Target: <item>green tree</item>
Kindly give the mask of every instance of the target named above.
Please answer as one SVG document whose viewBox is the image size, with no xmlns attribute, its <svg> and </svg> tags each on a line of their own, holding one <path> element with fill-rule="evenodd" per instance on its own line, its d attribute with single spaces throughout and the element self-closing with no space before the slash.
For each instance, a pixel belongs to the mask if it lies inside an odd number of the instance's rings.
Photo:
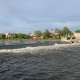
<svg viewBox="0 0 80 80">
<path fill-rule="evenodd" d="M 31 34 L 33 33 L 28 33 L 27 36 L 29 40 L 31 38 L 30 34 Z"/>
<path fill-rule="evenodd" d="M 0 39 L 4 39 L 5 38 L 5 34 L 1 33 L 0 35 Z"/>
<path fill-rule="evenodd" d="M 63 30 L 59 30 L 59 36 L 63 36 L 64 35 L 64 31 Z"/>
<path fill-rule="evenodd" d="M 5 34 L 2 34 L 2 38 L 5 38 L 6 37 Z"/>
<path fill-rule="evenodd" d="M 48 29 L 47 28 L 43 34 L 44 38 L 50 38 L 50 33 Z"/>
<path fill-rule="evenodd" d="M 63 36 L 67 35 L 65 36 L 72 35 L 73 35 L 72 31 L 70 31 L 68 27 L 65 26 L 62 30 L 58 29 L 59 28 L 55 29 L 55 33 L 59 33 L 59 36 Z"/>
<path fill-rule="evenodd" d="M 63 29 L 63 35 L 67 35 L 66 36 L 74 34 L 71 32 L 73 31 L 70 31 L 68 27 L 65 26 Z"/>
<path fill-rule="evenodd" d="M 80 30 L 77 30 L 74 32 L 79 33 L 80 33 Z"/>
<path fill-rule="evenodd" d="M 18 36 L 18 38 L 23 39 L 24 37 L 22 33 L 19 33 Z"/>
<path fill-rule="evenodd" d="M 18 34 L 14 34 L 14 38 L 18 38 Z"/>
<path fill-rule="evenodd" d="M 38 30 L 34 32 L 34 35 L 38 37 L 38 39 L 41 35 L 42 37 L 42 32 L 39 30 Z"/>
<path fill-rule="evenodd" d="M 30 37 L 31 36 L 27 34 L 26 37 L 26 39 L 29 39 Z"/>
<path fill-rule="evenodd" d="M 28 35 L 24 34 L 23 35 L 23 39 L 28 39 Z"/>
</svg>

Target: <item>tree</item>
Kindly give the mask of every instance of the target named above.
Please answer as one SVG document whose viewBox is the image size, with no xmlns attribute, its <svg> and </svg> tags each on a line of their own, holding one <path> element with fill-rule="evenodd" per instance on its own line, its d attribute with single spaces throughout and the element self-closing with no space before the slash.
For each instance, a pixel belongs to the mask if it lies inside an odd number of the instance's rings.
<svg viewBox="0 0 80 80">
<path fill-rule="evenodd" d="M 46 29 L 44 33 L 43 32 L 44 38 L 50 38 L 50 34 L 49 30 Z"/>
<path fill-rule="evenodd" d="M 29 39 L 30 37 L 30 35 L 26 35 L 26 39 Z"/>
<path fill-rule="evenodd" d="M 38 30 L 34 32 L 34 35 L 38 37 L 38 39 L 41 35 L 42 37 L 42 32 L 39 30 Z"/>
<path fill-rule="evenodd" d="M 18 38 L 18 34 L 14 34 L 14 38 Z"/>
<path fill-rule="evenodd" d="M 62 30 L 57 29 L 59 28 L 55 29 L 55 33 L 59 33 L 59 36 L 64 36 L 67 35 L 65 36 L 72 35 L 73 35 L 72 31 L 68 30 L 70 29 L 65 26 Z"/>
<path fill-rule="evenodd" d="M 23 39 L 28 39 L 28 35 L 24 34 L 23 35 Z"/>
<path fill-rule="evenodd" d="M 74 32 L 79 33 L 80 33 L 80 30 L 77 30 Z"/>
<path fill-rule="evenodd" d="M 24 37 L 22 33 L 19 33 L 18 36 L 18 38 L 23 39 L 23 37 Z"/>
<path fill-rule="evenodd" d="M 67 35 L 66 36 L 74 34 L 71 32 L 73 31 L 68 30 L 70 29 L 65 26 L 63 29 L 63 35 Z"/>
<path fill-rule="evenodd" d="M 55 31 L 55 33 L 59 33 L 60 29 L 56 28 Z"/>
<path fill-rule="evenodd" d="M 0 35 L 0 39 L 1 39 L 5 38 L 5 34 L 1 33 Z"/>
<path fill-rule="evenodd" d="M 5 38 L 5 34 L 2 34 L 2 38 Z"/>
<path fill-rule="evenodd" d="M 59 36 L 63 36 L 64 35 L 64 31 L 63 30 L 59 30 Z"/>
</svg>

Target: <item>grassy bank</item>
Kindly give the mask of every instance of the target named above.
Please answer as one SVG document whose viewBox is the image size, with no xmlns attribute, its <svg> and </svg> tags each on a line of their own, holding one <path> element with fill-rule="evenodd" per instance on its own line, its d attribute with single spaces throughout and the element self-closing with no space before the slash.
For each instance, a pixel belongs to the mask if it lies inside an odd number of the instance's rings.
<svg viewBox="0 0 80 80">
<path fill-rule="evenodd" d="M 0 42 L 21 42 L 34 41 L 42 41 L 40 42 L 45 41 L 60 41 L 60 39 L 57 39 L 50 38 L 46 39 L 40 39 L 36 40 L 28 39 L 0 39 Z"/>
<path fill-rule="evenodd" d="M 24 40 L 29 41 L 26 39 L 0 39 L 0 42 L 20 42 Z"/>
<path fill-rule="evenodd" d="M 36 41 L 60 41 L 60 39 L 49 38 L 47 39 L 40 39 Z"/>
</svg>

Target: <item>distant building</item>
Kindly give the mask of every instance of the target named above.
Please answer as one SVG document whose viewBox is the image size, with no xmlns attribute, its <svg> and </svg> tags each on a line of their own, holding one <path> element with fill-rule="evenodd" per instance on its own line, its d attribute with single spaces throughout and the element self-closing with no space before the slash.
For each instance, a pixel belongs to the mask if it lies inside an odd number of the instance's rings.
<svg viewBox="0 0 80 80">
<path fill-rule="evenodd" d="M 76 37 L 70 37 L 66 36 L 68 37 L 61 37 L 61 42 L 72 43 L 76 43 L 77 42 Z"/>
<path fill-rule="evenodd" d="M 45 37 L 43 36 L 39 37 L 42 39 Z"/>
<path fill-rule="evenodd" d="M 36 40 L 37 40 L 37 36 L 31 33 L 30 36 L 31 39 Z"/>
<path fill-rule="evenodd" d="M 50 34 L 51 39 L 52 38 L 56 38 L 59 39 L 60 38 L 59 33 L 53 33 L 55 34 Z"/>
<path fill-rule="evenodd" d="M 68 38 L 68 36 L 64 37 L 61 37 L 61 42 L 65 42 L 72 43 L 80 43 L 80 33 L 74 33 L 73 36 L 69 36 Z"/>
<path fill-rule="evenodd" d="M 74 33 L 74 35 L 77 39 L 78 38 L 80 37 L 80 33 Z"/>
<path fill-rule="evenodd" d="M 7 33 L 6 32 L 5 37 L 9 39 L 9 38 L 13 38 L 13 34 L 11 33 Z"/>
</svg>

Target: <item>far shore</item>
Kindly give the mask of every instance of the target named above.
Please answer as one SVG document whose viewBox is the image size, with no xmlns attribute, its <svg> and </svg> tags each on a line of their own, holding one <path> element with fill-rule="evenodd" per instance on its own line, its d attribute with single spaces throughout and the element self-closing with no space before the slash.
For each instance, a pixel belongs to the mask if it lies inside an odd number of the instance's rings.
<svg viewBox="0 0 80 80">
<path fill-rule="evenodd" d="M 60 39 L 54 39 L 51 38 L 47 39 L 40 39 L 36 40 L 30 39 L 0 39 L 0 42 L 46 42 L 50 41 L 48 42 L 60 41 Z"/>
</svg>

